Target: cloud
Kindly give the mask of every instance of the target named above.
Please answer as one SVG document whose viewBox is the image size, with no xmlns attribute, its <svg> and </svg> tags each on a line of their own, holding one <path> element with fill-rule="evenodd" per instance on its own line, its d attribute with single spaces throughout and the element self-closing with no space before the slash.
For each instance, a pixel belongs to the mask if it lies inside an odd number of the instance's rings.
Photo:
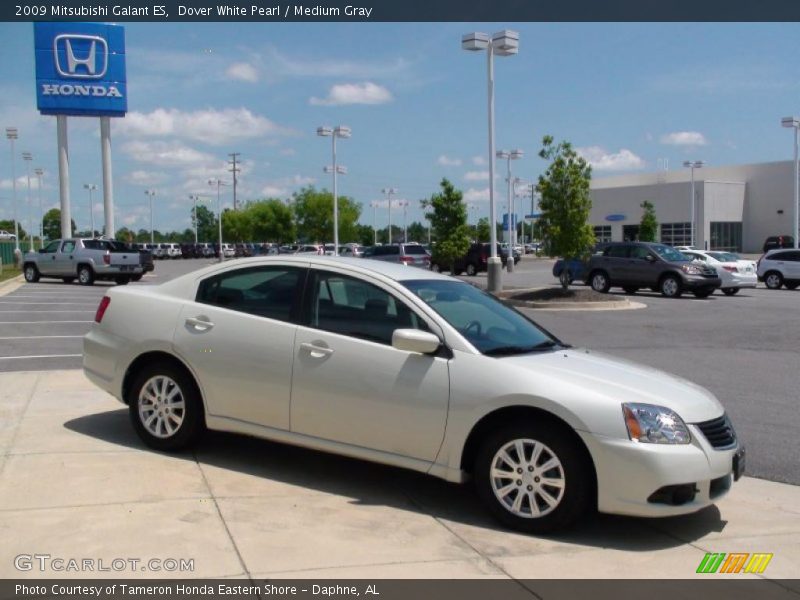
<svg viewBox="0 0 800 600">
<path fill-rule="evenodd" d="M 269 181 L 266 185 L 261 188 L 261 194 L 266 197 L 281 198 L 286 198 L 290 196 L 293 188 L 304 187 L 315 183 L 317 178 L 296 174 L 292 176 Z"/>
<path fill-rule="evenodd" d="M 296 151 L 292 148 L 284 148 L 279 151 L 280 156 L 294 156 L 296 155 Z"/>
<path fill-rule="evenodd" d="M 624 148 L 615 153 L 609 152 L 605 149 L 599 146 L 590 146 L 592 147 L 576 148 L 576 152 L 582 156 L 592 167 L 595 171 L 623 171 L 636 170 L 644 168 L 646 164 L 644 160 L 629 150 Z"/>
<path fill-rule="evenodd" d="M 261 189 L 261 193 L 264 197 L 273 198 L 281 198 L 288 197 L 290 194 L 289 188 L 268 184 Z"/>
<path fill-rule="evenodd" d="M 471 202 L 481 202 L 488 201 L 489 197 L 489 187 L 481 189 L 470 188 L 463 194 L 463 201 L 468 203 Z"/>
<path fill-rule="evenodd" d="M 371 82 L 365 82 L 356 84 L 340 84 L 334 85 L 330 88 L 327 98 L 322 98 L 312 97 L 309 101 L 310 105 L 323 106 L 349 105 L 356 104 L 372 105 L 383 104 L 389 102 L 393 99 L 391 93 L 384 87 Z"/>
<path fill-rule="evenodd" d="M 214 156 L 202 152 L 178 142 L 150 141 L 137 140 L 124 143 L 121 150 L 138 162 L 153 164 L 163 167 L 189 167 L 213 163 L 217 160 Z"/>
<path fill-rule="evenodd" d="M 166 179 L 166 174 L 159 172 L 141 170 L 137 170 L 129 173 L 124 176 L 123 179 L 130 184 L 144 186 L 157 185 L 164 182 Z"/>
<path fill-rule="evenodd" d="M 442 166 L 452 167 L 457 166 L 462 166 L 462 160 L 458 158 L 454 158 L 444 155 L 440 155 L 437 160 L 437 163 Z"/>
<path fill-rule="evenodd" d="M 674 132 L 662 135 L 660 138 L 660 143 L 667 145 L 682 146 L 704 146 L 708 143 L 706 138 L 702 133 L 693 131 L 682 131 L 678 132 Z"/>
<path fill-rule="evenodd" d="M 481 156 L 473 156 L 471 160 L 473 165 L 478 166 L 485 166 L 487 163 L 485 157 Z"/>
<path fill-rule="evenodd" d="M 257 69 L 252 65 L 248 63 L 234 63 L 229 66 L 226 71 L 226 75 L 230 79 L 251 83 L 256 83 L 259 79 L 259 74 Z"/>
<path fill-rule="evenodd" d="M 17 201 L 20 202 L 25 200 L 25 195 L 27 192 L 27 174 L 16 178 Z M 13 183 L 11 178 L 7 178 L 5 179 L 0 179 L 0 189 L 7 190 L 13 190 Z M 38 177 L 32 174 L 30 180 L 31 190 L 38 189 Z M 43 183 L 43 188 L 46 187 Z"/>
<path fill-rule="evenodd" d="M 381 78 L 394 80 L 400 74 L 408 70 L 410 64 L 407 60 L 400 58 L 389 61 L 357 61 L 341 59 L 322 59 L 318 56 L 307 58 L 298 58 L 295 53 L 291 57 L 283 54 L 274 48 L 270 48 L 262 59 L 263 64 L 267 67 L 264 71 L 270 73 L 274 76 L 293 77 L 320 77 L 370 79 L 376 79 Z"/>
<path fill-rule="evenodd" d="M 280 126 L 265 117 L 255 114 L 246 108 L 214 110 L 209 109 L 186 112 L 176 109 L 158 108 L 149 113 L 129 112 L 125 119 L 121 119 L 118 128 L 121 134 L 133 137 L 166 137 L 171 136 L 205 143 L 211 145 L 224 145 L 234 141 L 255 138 L 262 139 L 266 137 L 292 134 L 291 130 Z"/>
<path fill-rule="evenodd" d="M 468 171 L 464 176 L 465 181 L 488 181 L 490 175 L 488 171 Z"/>
</svg>

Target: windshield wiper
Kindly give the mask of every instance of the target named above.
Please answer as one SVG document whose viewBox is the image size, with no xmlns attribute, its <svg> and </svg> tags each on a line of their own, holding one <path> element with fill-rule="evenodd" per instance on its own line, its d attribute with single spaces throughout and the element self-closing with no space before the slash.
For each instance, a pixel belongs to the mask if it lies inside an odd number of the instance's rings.
<svg viewBox="0 0 800 600">
<path fill-rule="evenodd" d="M 515 345 L 497 347 L 486 351 L 482 354 L 489 356 L 504 356 L 529 353 L 552 348 L 558 345 L 557 343 L 551 340 L 546 340 L 540 343 L 530 346 L 513 346 Z"/>
</svg>

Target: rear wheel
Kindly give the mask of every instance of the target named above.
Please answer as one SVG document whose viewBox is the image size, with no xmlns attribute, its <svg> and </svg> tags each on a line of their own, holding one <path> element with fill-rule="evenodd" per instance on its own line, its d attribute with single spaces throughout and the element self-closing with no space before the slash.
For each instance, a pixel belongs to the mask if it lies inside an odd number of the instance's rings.
<svg viewBox="0 0 800 600">
<path fill-rule="evenodd" d="M 81 285 L 89 286 L 93 285 L 94 281 L 94 273 L 91 267 L 87 265 L 80 265 L 78 269 L 78 280 Z"/>
<path fill-rule="evenodd" d="M 662 279 L 660 286 L 660 290 L 663 296 L 673 298 L 677 298 L 681 296 L 682 292 L 682 288 L 681 281 L 675 275 L 668 275 Z"/>
<path fill-rule="evenodd" d="M 466 274 L 469 276 L 474 276 L 477 274 L 477 270 L 476 266 L 472 263 L 468 263 L 466 266 Z"/>
<path fill-rule="evenodd" d="M 740 288 L 723 288 L 722 291 L 725 295 L 730 296 L 732 296 L 738 293 L 739 289 Z"/>
<path fill-rule="evenodd" d="M 438 273 L 441 271 L 440 266 L 436 263 L 431 263 L 430 268 L 431 271 Z"/>
<path fill-rule="evenodd" d="M 607 293 L 610 288 L 610 282 L 607 274 L 603 271 L 597 271 L 593 272 L 590 278 L 590 283 L 593 290 L 600 293 Z"/>
<path fill-rule="evenodd" d="M 29 263 L 24 266 L 24 277 L 26 282 L 33 283 L 38 282 L 40 278 L 40 274 L 37 267 L 33 263 Z"/>
<path fill-rule="evenodd" d="M 764 279 L 765 285 L 770 289 L 779 289 L 783 284 L 783 277 L 780 272 L 775 271 L 771 271 L 765 274 Z"/>
<path fill-rule="evenodd" d="M 625 293 L 630 295 L 634 294 L 638 291 L 639 287 L 628 286 L 623 288 L 623 289 Z"/>
<path fill-rule="evenodd" d="M 569 269 L 563 269 L 559 275 L 559 282 L 563 288 L 567 288 L 571 285 L 573 280 Z"/>
<path fill-rule="evenodd" d="M 570 435 L 559 427 L 554 427 L 549 423 L 509 424 L 488 436 L 479 449 L 474 467 L 474 474 L 478 495 L 495 517 L 506 526 L 526 532 L 545 533 L 568 527 L 591 508 L 593 492 L 592 474 L 584 454 Z"/>
</svg>

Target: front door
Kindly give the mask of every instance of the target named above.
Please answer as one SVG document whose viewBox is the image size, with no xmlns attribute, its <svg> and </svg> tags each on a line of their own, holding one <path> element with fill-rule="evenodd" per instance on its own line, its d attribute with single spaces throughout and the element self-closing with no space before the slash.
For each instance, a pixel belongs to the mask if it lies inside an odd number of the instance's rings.
<svg viewBox="0 0 800 600">
<path fill-rule="evenodd" d="M 74 253 L 76 249 L 76 240 L 67 240 L 61 243 L 61 247 L 55 258 L 55 269 L 54 274 L 61 276 L 76 276 L 77 268 L 74 259 Z"/>
<path fill-rule="evenodd" d="M 39 252 L 38 261 L 38 271 L 44 276 L 57 274 L 57 261 L 58 251 L 61 244 L 61 240 L 56 240 L 48 243 L 48 245 Z"/>
<path fill-rule="evenodd" d="M 291 407 L 292 431 L 307 435 L 426 461 L 433 461 L 441 445 L 445 428 L 449 397 L 448 359 L 443 356 L 424 355 L 395 349 L 391 344 L 392 331 L 400 328 L 431 329 L 425 320 L 381 284 L 331 271 L 312 271 L 307 288 L 306 324 L 299 327 L 296 337 Z"/>
<path fill-rule="evenodd" d="M 174 344 L 179 355 L 192 365 L 200 383 L 209 415 L 225 417 L 285 430 L 289 430 L 289 402 L 298 298 L 306 270 L 292 266 L 272 265 L 232 269 L 200 281 L 195 302 L 185 303 L 174 334 Z"/>
</svg>

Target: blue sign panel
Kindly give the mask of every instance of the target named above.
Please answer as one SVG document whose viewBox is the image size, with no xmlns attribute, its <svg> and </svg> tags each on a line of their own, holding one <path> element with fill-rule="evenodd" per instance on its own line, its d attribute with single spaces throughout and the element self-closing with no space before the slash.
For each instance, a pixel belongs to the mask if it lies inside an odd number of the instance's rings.
<svg viewBox="0 0 800 600">
<path fill-rule="evenodd" d="M 97 23 L 58 23 L 36 22 L 34 26 L 37 98 L 37 107 L 41 114 L 50 115 L 102 116 L 124 116 L 127 110 L 127 96 L 124 27 Z"/>
<path fill-rule="evenodd" d="M 509 229 L 508 222 L 509 224 L 509 213 L 503 213 L 503 221 L 502 228 L 505 230 Z M 518 215 L 512 213 L 512 224 L 511 228 L 517 227 L 518 219 Z"/>
<path fill-rule="evenodd" d="M 623 221 L 626 220 L 626 215 L 622 214 L 610 214 L 605 217 L 605 220 L 611 222 Z"/>
</svg>

